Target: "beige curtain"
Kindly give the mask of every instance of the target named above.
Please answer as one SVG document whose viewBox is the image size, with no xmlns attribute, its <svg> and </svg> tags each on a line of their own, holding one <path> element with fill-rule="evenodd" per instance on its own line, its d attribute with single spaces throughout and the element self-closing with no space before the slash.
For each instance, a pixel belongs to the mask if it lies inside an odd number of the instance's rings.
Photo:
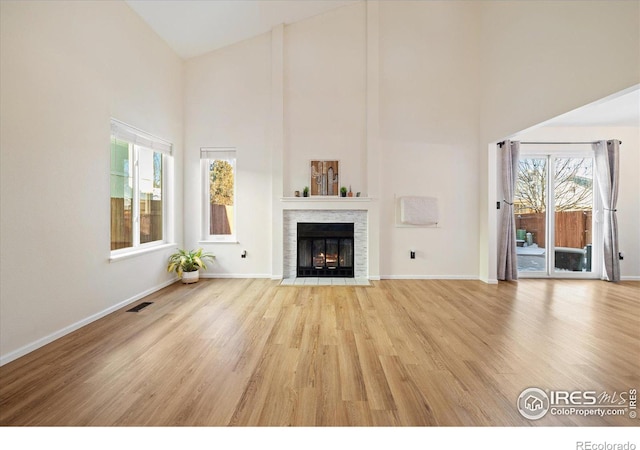
<svg viewBox="0 0 640 450">
<path fill-rule="evenodd" d="M 517 267 L 516 242 L 516 236 L 514 210 L 513 203 L 519 156 L 520 143 L 516 141 L 511 141 L 507 140 L 499 146 L 499 152 L 501 153 L 503 194 L 504 196 L 502 210 L 501 231 L 499 237 L 500 246 L 499 250 L 497 275 L 499 280 L 517 280 L 518 276 Z"/>
<path fill-rule="evenodd" d="M 603 249 L 605 272 L 606 278 L 610 281 L 620 281 L 620 273 L 618 239 L 618 232 L 616 208 L 618 193 L 619 161 L 619 151 L 620 141 L 613 140 L 609 141 L 600 141 L 593 144 L 595 156 L 595 173 L 604 209 L 603 219 L 604 225 L 604 236 Z"/>
</svg>

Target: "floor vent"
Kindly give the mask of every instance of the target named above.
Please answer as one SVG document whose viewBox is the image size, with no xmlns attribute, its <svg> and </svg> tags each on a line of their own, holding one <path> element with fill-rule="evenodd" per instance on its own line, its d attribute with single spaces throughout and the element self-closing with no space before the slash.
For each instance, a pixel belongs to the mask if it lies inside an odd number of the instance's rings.
<svg viewBox="0 0 640 450">
<path fill-rule="evenodd" d="M 154 303 L 152 302 L 143 302 L 128 310 L 126 311 L 129 312 L 138 312 L 143 309 L 152 304 Z"/>
</svg>

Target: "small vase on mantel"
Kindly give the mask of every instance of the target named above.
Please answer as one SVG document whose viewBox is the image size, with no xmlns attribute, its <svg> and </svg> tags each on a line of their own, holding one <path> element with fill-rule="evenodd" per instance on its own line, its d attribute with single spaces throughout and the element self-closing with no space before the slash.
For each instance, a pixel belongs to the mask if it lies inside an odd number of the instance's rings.
<svg viewBox="0 0 640 450">
<path fill-rule="evenodd" d="M 349 188 L 349 190 L 347 196 L 349 197 L 353 197 L 353 193 L 351 189 L 351 185 Z"/>
</svg>

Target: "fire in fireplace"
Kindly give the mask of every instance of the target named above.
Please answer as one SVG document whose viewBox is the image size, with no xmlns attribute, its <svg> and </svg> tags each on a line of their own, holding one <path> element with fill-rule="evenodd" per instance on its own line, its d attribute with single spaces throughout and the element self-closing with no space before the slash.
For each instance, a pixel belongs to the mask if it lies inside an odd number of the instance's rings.
<svg viewBox="0 0 640 450">
<path fill-rule="evenodd" d="M 298 253 L 297 258 L 297 277 L 354 277 L 354 223 L 298 223 L 297 230 Z"/>
</svg>

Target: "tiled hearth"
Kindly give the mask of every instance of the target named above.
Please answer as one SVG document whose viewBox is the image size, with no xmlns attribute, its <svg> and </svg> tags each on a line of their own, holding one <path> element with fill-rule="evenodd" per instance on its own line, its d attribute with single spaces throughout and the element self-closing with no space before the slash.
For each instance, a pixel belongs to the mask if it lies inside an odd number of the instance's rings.
<svg viewBox="0 0 640 450">
<path fill-rule="evenodd" d="M 280 285 L 285 286 L 370 286 L 370 281 L 366 278 L 333 278 L 325 277 L 321 278 L 307 277 L 301 278 L 287 278 L 283 279 Z"/>
<path fill-rule="evenodd" d="M 354 227 L 355 279 L 367 279 L 368 250 L 367 239 L 367 211 L 363 210 L 293 210 L 283 210 L 283 279 L 296 279 L 297 239 L 297 222 L 318 223 L 353 223 Z M 316 284 L 324 283 L 332 284 L 325 281 L 319 280 Z M 309 281 L 310 285 L 314 281 Z"/>
</svg>

